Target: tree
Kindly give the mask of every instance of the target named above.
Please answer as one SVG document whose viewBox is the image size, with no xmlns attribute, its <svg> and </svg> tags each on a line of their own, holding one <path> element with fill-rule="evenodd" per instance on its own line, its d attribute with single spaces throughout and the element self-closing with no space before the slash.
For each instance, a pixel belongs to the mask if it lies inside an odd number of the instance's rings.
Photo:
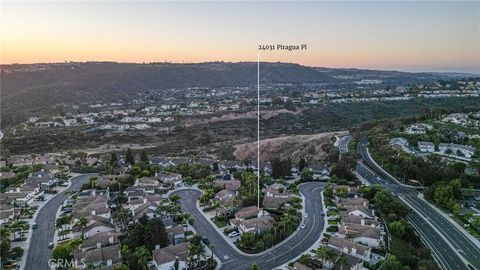
<svg viewBox="0 0 480 270">
<path fill-rule="evenodd" d="M 244 232 L 240 237 L 239 241 L 239 245 L 245 249 L 253 249 L 254 246 L 256 241 L 255 236 L 255 234 L 251 232 Z"/>
<path fill-rule="evenodd" d="M 389 255 L 386 260 L 384 260 L 381 264 L 381 269 L 384 270 L 407 270 L 410 268 L 406 266 L 402 266 L 402 264 L 398 261 L 394 255 Z"/>
<path fill-rule="evenodd" d="M 404 236 L 406 229 L 406 225 L 403 220 L 397 220 L 399 221 L 394 221 L 389 224 L 388 226 L 390 230 L 392 233 L 393 234 L 401 238 L 402 237 Z"/>
<path fill-rule="evenodd" d="M 260 270 L 260 269 L 255 262 L 253 264 L 252 262 L 251 268 L 250 266 L 249 270 Z"/>
<path fill-rule="evenodd" d="M 136 247 L 134 251 L 133 251 L 126 245 L 122 245 L 122 247 L 121 252 L 124 258 L 124 260 L 130 270 L 147 270 L 148 268 L 147 263 L 150 258 L 151 258 L 151 254 L 150 251 L 143 246 Z"/>
<path fill-rule="evenodd" d="M 115 153 L 112 153 L 110 156 L 110 165 L 114 168 L 116 168 L 118 165 L 118 161 L 117 157 Z"/>
<path fill-rule="evenodd" d="M 343 268 L 347 262 L 348 260 L 348 259 L 345 255 L 341 254 L 337 259 L 336 264 L 339 265 L 340 265 L 340 269 L 343 270 Z"/>
<path fill-rule="evenodd" d="M 145 150 L 142 150 L 142 151 L 140 155 L 140 160 L 146 164 L 149 164 L 149 159 L 147 154 Z"/>
<path fill-rule="evenodd" d="M 301 157 L 299 161 L 299 171 L 301 171 L 306 167 L 307 167 L 306 161 L 305 158 Z"/>
<path fill-rule="evenodd" d="M 313 179 L 313 172 L 312 170 L 308 168 L 304 168 L 301 172 L 301 180 L 304 181 L 312 181 Z"/>
<path fill-rule="evenodd" d="M 128 148 L 126 154 L 125 159 L 125 163 L 128 164 L 133 165 L 135 163 L 134 156 L 130 148 Z"/>
<path fill-rule="evenodd" d="M 115 211 L 113 215 L 113 218 L 119 221 L 122 225 L 122 231 L 127 232 L 125 233 L 129 234 L 128 229 L 128 224 L 130 220 L 131 213 L 128 209 L 121 207 Z"/>
</svg>

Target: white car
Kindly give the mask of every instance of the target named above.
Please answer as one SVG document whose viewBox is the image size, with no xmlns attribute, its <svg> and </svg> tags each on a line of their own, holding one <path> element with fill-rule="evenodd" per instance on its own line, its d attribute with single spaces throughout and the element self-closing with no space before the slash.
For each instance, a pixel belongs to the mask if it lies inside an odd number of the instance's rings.
<svg viewBox="0 0 480 270">
<path fill-rule="evenodd" d="M 305 212 L 304 217 L 307 218 L 308 216 L 307 212 L 306 214 Z"/>
<path fill-rule="evenodd" d="M 228 237 L 232 238 L 235 237 L 239 236 L 241 234 L 239 232 L 235 231 L 231 232 L 228 234 Z"/>
<path fill-rule="evenodd" d="M 303 224 L 301 224 L 300 228 L 303 229 L 304 229 L 306 225 L 305 224 L 304 222 Z"/>
</svg>

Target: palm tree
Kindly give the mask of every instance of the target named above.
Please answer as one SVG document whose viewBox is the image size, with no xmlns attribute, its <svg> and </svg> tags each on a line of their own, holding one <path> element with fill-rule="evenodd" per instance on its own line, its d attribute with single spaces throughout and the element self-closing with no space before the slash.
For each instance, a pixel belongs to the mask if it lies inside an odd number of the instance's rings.
<svg viewBox="0 0 480 270">
<path fill-rule="evenodd" d="M 217 218 L 218 212 L 218 210 L 220 206 L 220 202 L 217 200 L 215 200 L 213 204 L 213 206 L 215 213 L 215 218 Z"/>
<path fill-rule="evenodd" d="M 115 211 L 115 212 L 113 217 L 117 220 L 122 224 L 122 230 L 125 232 L 129 235 L 128 226 L 128 224 L 130 220 L 131 212 L 127 209 L 122 207 Z"/>
<path fill-rule="evenodd" d="M 348 260 L 347 257 L 342 254 L 337 258 L 336 264 L 339 265 L 340 265 L 340 270 L 343 270 L 343 266 L 347 263 Z"/>
<path fill-rule="evenodd" d="M 82 228 L 85 228 L 88 223 L 88 221 L 85 217 L 81 216 L 83 217 L 80 217 L 76 224 L 77 225 Z"/>
<path fill-rule="evenodd" d="M 141 246 L 136 248 L 134 253 L 135 259 L 136 257 L 138 261 L 137 262 L 138 267 L 143 270 L 147 270 L 148 268 L 147 263 L 151 256 L 151 254 L 149 250 L 143 246 Z"/>
<path fill-rule="evenodd" d="M 180 198 L 178 194 L 172 194 L 174 195 L 170 196 L 170 200 L 173 204 L 174 205 L 176 206 L 180 200 Z"/>
<path fill-rule="evenodd" d="M 326 246 L 320 246 L 319 248 L 315 250 L 315 254 L 317 258 L 319 258 L 322 262 L 323 264 L 329 258 L 328 249 Z"/>
</svg>

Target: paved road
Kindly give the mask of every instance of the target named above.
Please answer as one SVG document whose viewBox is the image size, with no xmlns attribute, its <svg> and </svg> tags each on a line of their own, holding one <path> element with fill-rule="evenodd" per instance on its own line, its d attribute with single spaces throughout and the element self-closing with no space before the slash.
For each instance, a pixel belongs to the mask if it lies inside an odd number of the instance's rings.
<svg viewBox="0 0 480 270">
<path fill-rule="evenodd" d="M 92 175 L 81 175 L 71 179 L 72 182 L 70 187 L 64 191 L 58 194 L 47 202 L 39 212 L 35 221 L 38 227 L 34 230 L 32 235 L 25 265 L 25 270 L 49 270 L 48 261 L 51 255 L 51 249 L 48 248 L 48 244 L 53 241 L 54 233 L 55 219 L 56 213 L 64 200 L 68 197 L 67 191 L 78 191 L 83 184 L 88 182 L 88 178 Z"/>
<path fill-rule="evenodd" d="M 462 259 L 466 260 L 473 267 L 480 269 L 480 247 L 463 233 L 453 224 L 442 215 L 435 210 L 430 204 L 417 197 L 418 191 L 410 188 L 399 185 L 397 180 L 387 173 L 384 172 L 372 159 L 366 150 L 367 140 L 362 140 L 358 145 L 358 150 L 365 164 L 359 164 L 356 171 L 372 184 L 380 184 L 408 203 L 410 207 L 414 210 L 416 214 L 413 218 L 409 215 L 409 220 L 415 227 L 420 228 L 419 232 L 423 238 L 428 243 L 437 243 L 437 248 L 431 248 L 437 257 L 447 261 L 444 265 L 439 265 L 445 269 L 468 269 Z M 439 241 L 439 239 L 446 239 L 446 241 Z"/>
<path fill-rule="evenodd" d="M 345 135 L 347 136 L 342 137 L 339 139 L 337 147 L 338 147 L 341 155 L 344 154 L 346 154 L 348 151 L 348 145 L 350 142 L 352 138 L 352 136 L 350 135 Z"/>
<path fill-rule="evenodd" d="M 230 246 L 226 241 L 207 220 L 196 206 L 196 202 L 201 194 L 200 191 L 191 189 L 175 191 L 171 194 L 178 194 L 181 198 L 181 206 L 183 211 L 190 213 L 194 221 L 193 226 L 198 233 L 207 237 L 214 246 L 214 253 L 222 262 L 222 269 L 237 270 L 244 270 L 249 268 L 254 261 L 262 269 L 273 269 L 285 263 L 306 252 L 312 245 L 316 243 L 324 227 L 324 219 L 320 214 L 323 208 L 320 194 L 323 183 L 312 182 L 306 183 L 299 187 L 300 192 L 305 196 L 305 209 L 308 214 L 305 228 L 301 230 L 285 243 L 265 254 L 254 256 L 247 256 L 240 253 Z"/>
</svg>

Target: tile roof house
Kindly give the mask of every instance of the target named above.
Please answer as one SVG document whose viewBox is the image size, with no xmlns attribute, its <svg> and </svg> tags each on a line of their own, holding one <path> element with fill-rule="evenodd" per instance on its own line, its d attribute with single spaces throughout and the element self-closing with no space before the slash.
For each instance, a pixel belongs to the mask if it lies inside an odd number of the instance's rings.
<svg viewBox="0 0 480 270">
<path fill-rule="evenodd" d="M 342 225 L 347 224 L 356 224 L 366 226 L 370 226 L 379 228 L 381 224 L 381 223 L 376 220 L 372 219 L 365 218 L 361 216 L 358 216 L 350 215 L 345 211 L 341 211 L 340 214 L 341 219 L 341 223 Z"/>
<path fill-rule="evenodd" d="M 368 199 L 364 198 L 355 198 L 349 197 L 347 198 L 341 198 L 339 203 L 337 203 L 337 207 L 346 208 L 348 208 L 356 206 L 362 206 L 366 208 L 370 207 Z"/>
<path fill-rule="evenodd" d="M 250 218 L 257 217 L 262 211 L 262 209 L 258 209 L 258 207 L 256 206 L 252 206 L 248 207 L 245 207 L 239 210 L 235 213 L 235 219 L 240 220 L 244 220 Z"/>
<path fill-rule="evenodd" d="M 341 252 L 352 256 L 361 259 L 365 261 L 369 261 L 371 256 L 371 250 L 372 249 L 367 246 L 360 244 L 341 238 L 333 236 L 331 236 L 328 241 L 328 246 L 337 250 Z"/>
<path fill-rule="evenodd" d="M 160 186 L 160 181 L 157 179 L 150 177 L 142 177 L 135 180 L 134 186 Z"/>
<path fill-rule="evenodd" d="M 95 236 L 97 234 L 105 232 L 115 232 L 116 230 L 115 226 L 113 225 L 109 219 L 107 219 L 95 216 L 86 216 L 87 221 L 87 225 L 83 228 L 75 224 L 72 228 L 72 236 L 75 237 L 79 236 L 83 236 L 83 238 L 87 238 Z"/>
<path fill-rule="evenodd" d="M 155 177 L 159 178 L 162 183 L 168 186 L 177 186 L 181 184 L 182 182 L 182 176 L 181 174 L 171 173 L 167 174 L 159 173 L 155 175 L 157 176 Z"/>
<path fill-rule="evenodd" d="M 235 226 L 239 229 L 240 233 L 251 232 L 253 232 L 257 234 L 261 233 L 273 227 L 274 219 L 269 215 L 264 215 L 266 216 L 262 216 L 254 218 L 242 220 L 239 221 L 235 220 L 231 223 L 236 224 L 238 224 Z"/>
<path fill-rule="evenodd" d="M 171 243 L 175 245 L 186 241 L 185 235 L 185 231 L 184 227 L 180 226 L 174 226 L 176 227 L 166 228 L 165 230 L 168 235 L 171 242 Z"/>
<path fill-rule="evenodd" d="M 241 182 L 238 180 L 216 180 L 214 183 L 215 187 L 220 187 L 220 188 L 235 192 L 239 190 L 241 186 Z"/>
<path fill-rule="evenodd" d="M 189 253 L 188 242 L 184 242 L 177 245 L 171 245 L 163 248 L 159 248 L 152 251 L 153 255 L 153 263 L 157 270 L 165 270 L 174 269 L 175 261 L 179 260 L 178 261 L 179 265 L 178 269 L 186 269 L 186 264 Z"/>
<path fill-rule="evenodd" d="M 382 237 L 380 229 L 375 227 L 359 225 L 359 224 L 346 223 L 346 224 L 342 226 L 337 234 L 339 237 L 346 238 L 350 238 L 353 242 L 361 243 L 373 248 L 378 248 L 382 242 Z"/>
<path fill-rule="evenodd" d="M 94 235 L 83 240 L 79 247 L 79 249 L 83 252 L 87 251 L 87 250 L 99 248 L 111 245 L 118 244 L 118 233 L 113 231 L 105 231 L 107 232 L 102 232 Z"/>
<path fill-rule="evenodd" d="M 362 206 L 349 206 L 345 208 L 348 214 L 348 215 L 359 216 L 366 218 L 373 219 L 375 218 L 374 211 Z"/>
<path fill-rule="evenodd" d="M 122 262 L 121 250 L 120 249 L 120 244 L 119 244 L 88 250 L 84 252 L 74 252 L 74 259 L 79 262 L 83 259 L 86 265 L 79 263 L 80 269 L 85 269 L 85 266 L 91 264 L 97 268 L 105 269 L 114 265 Z"/>
<path fill-rule="evenodd" d="M 219 201 L 222 206 L 227 206 L 232 204 L 234 199 L 236 196 L 236 192 L 225 189 L 222 190 L 218 192 L 214 195 L 214 199 Z"/>
</svg>

